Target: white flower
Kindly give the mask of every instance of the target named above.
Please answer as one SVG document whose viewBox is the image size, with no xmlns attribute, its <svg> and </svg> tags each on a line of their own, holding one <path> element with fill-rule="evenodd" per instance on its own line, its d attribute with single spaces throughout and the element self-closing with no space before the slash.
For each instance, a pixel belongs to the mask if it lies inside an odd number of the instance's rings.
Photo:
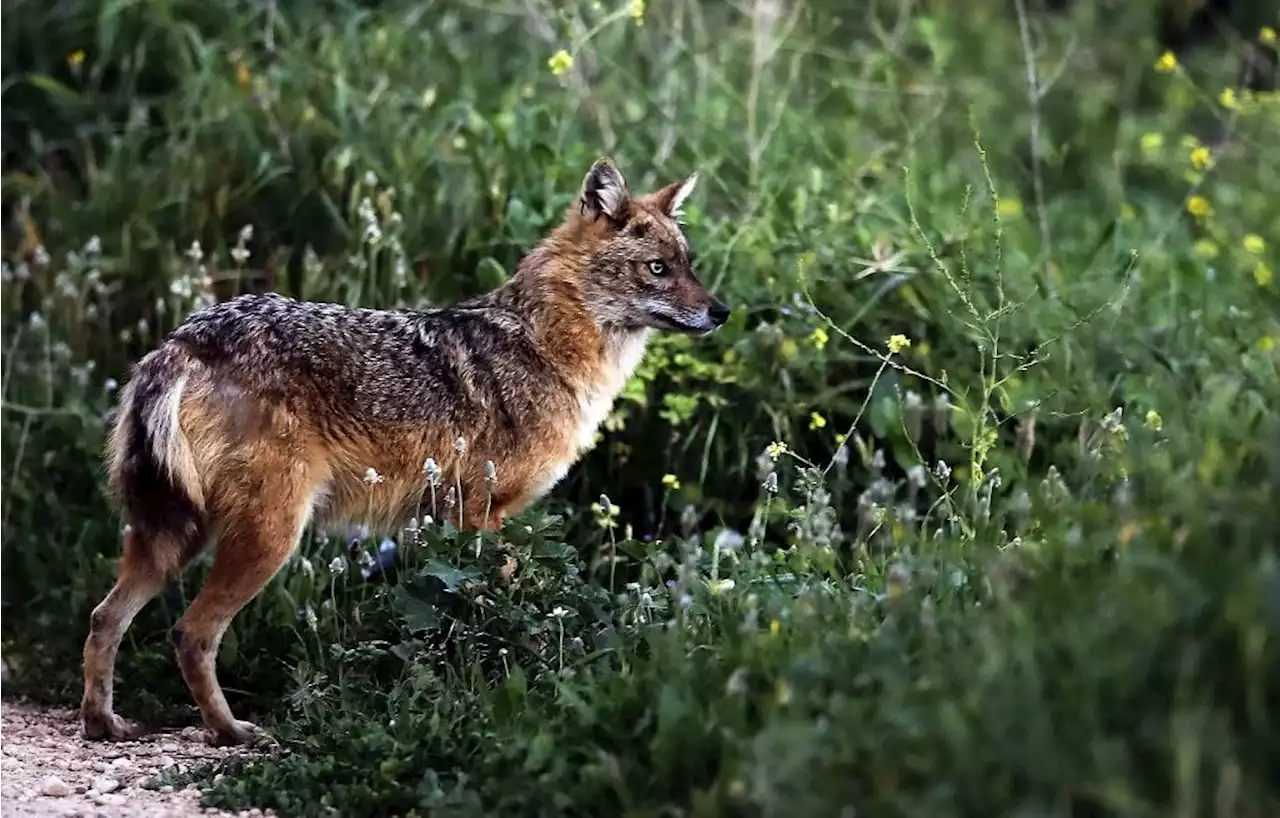
<svg viewBox="0 0 1280 818">
<path fill-rule="evenodd" d="M 371 467 L 366 470 L 364 477 L 364 481 L 368 484 L 373 485 L 383 482 L 385 478 L 374 469 Z"/>
<path fill-rule="evenodd" d="M 330 573 L 336 576 L 344 573 L 347 568 L 347 561 L 343 556 L 339 555 L 332 560 L 329 564 L 329 569 Z"/>
<path fill-rule="evenodd" d="M 732 529 L 725 528 L 718 533 L 715 539 L 713 548 L 718 551 L 733 551 L 742 546 L 745 540 L 742 534 Z"/>
<path fill-rule="evenodd" d="M 441 472 L 434 458 L 429 457 L 425 460 L 424 467 L 424 472 L 427 476 L 429 485 L 433 487 L 439 486 L 442 481 L 442 477 Z"/>
<path fill-rule="evenodd" d="M 562 618 L 569 613 L 568 609 L 558 605 L 550 612 L 549 617 Z"/>
<path fill-rule="evenodd" d="M 730 579 L 723 579 L 712 582 L 710 585 L 710 590 L 713 595 L 732 590 L 735 586 L 734 580 Z"/>
</svg>

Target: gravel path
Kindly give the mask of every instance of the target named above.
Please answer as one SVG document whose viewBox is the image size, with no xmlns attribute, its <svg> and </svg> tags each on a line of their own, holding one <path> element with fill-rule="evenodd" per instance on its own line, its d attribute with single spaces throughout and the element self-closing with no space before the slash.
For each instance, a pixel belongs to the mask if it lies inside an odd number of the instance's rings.
<svg viewBox="0 0 1280 818">
<path fill-rule="evenodd" d="M 175 765 L 180 772 L 205 759 L 220 758 L 237 751 L 231 748 L 210 748 L 196 728 L 153 734 L 131 742 L 88 742 L 81 736 L 78 712 L 67 709 L 46 709 L 19 702 L 4 701 L 0 706 L 0 810 L 5 818 L 46 818 L 50 816 L 84 816 L 88 818 L 175 818 L 271 815 L 255 809 L 239 813 L 200 809 L 195 788 L 175 790 L 171 787 L 144 790 L 140 784 Z"/>
</svg>

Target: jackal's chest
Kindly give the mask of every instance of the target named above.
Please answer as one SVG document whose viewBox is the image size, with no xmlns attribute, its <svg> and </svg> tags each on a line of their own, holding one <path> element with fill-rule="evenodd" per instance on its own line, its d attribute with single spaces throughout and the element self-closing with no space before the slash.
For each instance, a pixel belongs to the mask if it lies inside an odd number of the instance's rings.
<svg viewBox="0 0 1280 818">
<path fill-rule="evenodd" d="M 584 453 L 594 447 L 596 434 L 612 410 L 618 396 L 635 371 L 644 355 L 648 335 L 647 330 L 611 345 L 608 365 L 599 381 L 578 394 L 575 417 L 566 425 L 559 452 L 548 460 L 534 493 L 535 498 L 546 494 L 561 480 Z"/>
</svg>

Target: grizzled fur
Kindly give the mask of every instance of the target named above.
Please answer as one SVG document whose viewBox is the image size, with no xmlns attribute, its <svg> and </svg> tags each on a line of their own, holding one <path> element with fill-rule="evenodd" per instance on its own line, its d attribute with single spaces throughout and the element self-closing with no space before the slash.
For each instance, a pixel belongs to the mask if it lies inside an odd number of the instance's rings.
<svg viewBox="0 0 1280 818">
<path fill-rule="evenodd" d="M 117 584 L 94 612 L 85 651 L 84 730 L 89 737 L 126 737 L 136 729 L 111 712 L 111 677 L 120 639 L 137 612 L 213 538 L 218 544 L 213 568 L 203 590 L 172 631 L 180 667 L 216 742 L 244 742 L 262 737 L 254 725 L 234 720 L 213 672 L 217 647 L 231 618 L 260 591 L 287 559 L 308 522 L 362 522 L 391 531 L 429 501 L 425 460 L 435 459 L 445 487 L 461 483 L 463 500 L 450 516 L 467 528 L 491 528 L 547 492 L 582 454 L 640 360 L 652 329 L 705 334 L 724 322 L 730 311 L 699 283 L 677 216 L 697 177 L 673 183 L 647 196 L 633 196 L 611 161 L 599 160 L 587 175 L 578 201 L 560 225 L 522 261 L 511 280 L 490 293 L 441 310 L 387 311 L 302 302 L 274 294 L 242 296 L 195 313 L 137 365 L 124 391 L 108 450 L 111 483 L 129 519 Z M 485 481 L 488 461 L 494 464 L 497 482 Z"/>
</svg>

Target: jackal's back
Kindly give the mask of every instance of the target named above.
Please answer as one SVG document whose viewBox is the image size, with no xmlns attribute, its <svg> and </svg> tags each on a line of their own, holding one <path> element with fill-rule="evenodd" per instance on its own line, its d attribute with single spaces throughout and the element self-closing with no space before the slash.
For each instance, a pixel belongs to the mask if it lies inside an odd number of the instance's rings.
<svg viewBox="0 0 1280 818">
<path fill-rule="evenodd" d="M 538 347 L 528 324 L 510 309 L 483 305 L 424 311 L 389 311 L 301 301 L 274 294 L 242 296 L 195 313 L 171 335 L 169 342 L 259 399 L 280 401 L 296 411 L 332 419 L 347 416 L 372 424 L 471 423 L 481 414 L 491 420 L 484 431 L 499 435 L 511 433 L 546 401 L 549 385 L 571 390 L 565 377 Z"/>
</svg>

